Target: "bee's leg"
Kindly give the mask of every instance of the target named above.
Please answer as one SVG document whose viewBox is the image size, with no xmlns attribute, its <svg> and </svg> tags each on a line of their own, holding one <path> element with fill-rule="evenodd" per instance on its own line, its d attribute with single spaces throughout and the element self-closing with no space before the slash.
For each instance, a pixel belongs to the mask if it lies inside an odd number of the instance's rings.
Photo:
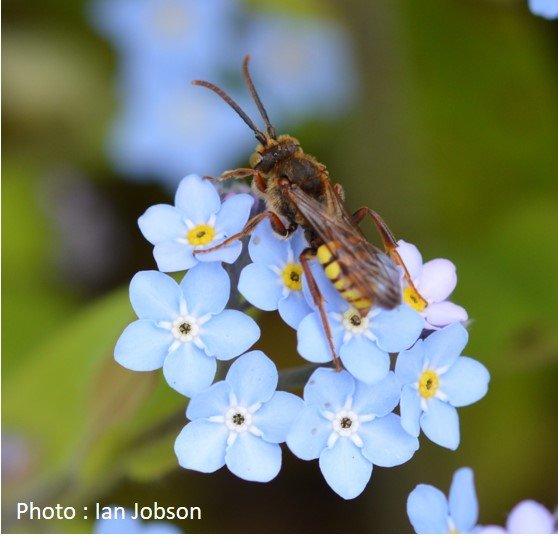
<svg viewBox="0 0 558 541">
<path fill-rule="evenodd" d="M 297 225 L 295 224 L 291 224 L 286 227 L 277 214 L 267 210 L 258 214 L 249 220 L 242 231 L 228 238 L 219 244 L 207 249 L 194 250 L 193 254 L 212 252 L 227 246 L 233 242 L 241 239 L 252 232 L 253 230 L 264 218 L 269 217 L 272 229 L 279 235 L 286 238 L 296 229 Z"/>
<path fill-rule="evenodd" d="M 337 371 L 341 371 L 342 367 L 341 362 L 336 352 L 327 315 L 324 306 L 324 299 L 313 276 L 308 262 L 316 256 L 316 250 L 313 248 L 307 248 L 300 254 L 300 262 L 307 279 L 311 295 L 314 302 L 318 308 L 322 324 L 331 353 L 334 364 Z"/>
<path fill-rule="evenodd" d="M 251 176 L 261 176 L 261 172 L 254 169 L 246 168 L 236 168 L 238 169 L 228 170 L 224 172 L 218 177 L 205 176 L 202 178 L 206 179 L 219 182 L 234 179 L 240 179 L 245 178 Z"/>
<path fill-rule="evenodd" d="M 353 213 L 353 217 L 358 224 L 367 215 L 371 217 L 380 235 L 386 251 L 388 254 L 403 270 L 406 281 L 413 290 L 417 297 L 427 305 L 427 302 L 420 294 L 415 286 L 408 270 L 402 259 L 396 250 L 398 246 L 397 242 L 393 234 L 380 216 L 373 210 L 366 207 L 362 207 Z"/>
</svg>

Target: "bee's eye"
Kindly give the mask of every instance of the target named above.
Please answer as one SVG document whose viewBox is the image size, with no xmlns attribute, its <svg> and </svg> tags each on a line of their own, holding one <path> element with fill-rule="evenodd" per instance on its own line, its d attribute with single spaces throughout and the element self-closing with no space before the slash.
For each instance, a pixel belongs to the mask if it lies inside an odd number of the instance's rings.
<svg viewBox="0 0 558 541">
<path fill-rule="evenodd" d="M 255 152 L 250 156 L 249 163 L 252 168 L 253 168 L 257 166 L 262 160 L 262 159 L 261 155 L 257 152 Z"/>
<path fill-rule="evenodd" d="M 279 154 L 280 155 L 278 151 L 274 151 L 272 155 L 273 155 L 274 158 L 279 158 Z"/>
</svg>

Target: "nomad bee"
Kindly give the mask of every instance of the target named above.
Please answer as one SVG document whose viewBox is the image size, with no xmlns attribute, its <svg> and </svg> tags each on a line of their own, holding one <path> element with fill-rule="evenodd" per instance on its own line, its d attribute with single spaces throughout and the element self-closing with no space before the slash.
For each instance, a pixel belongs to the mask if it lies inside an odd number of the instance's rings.
<svg viewBox="0 0 558 541">
<path fill-rule="evenodd" d="M 250 233 L 261 220 L 268 217 L 274 232 L 286 238 L 299 227 L 303 228 L 309 247 L 300 255 L 300 264 L 306 276 L 311 294 L 318 309 L 335 364 L 340 368 L 340 362 L 335 352 L 323 299 L 309 266 L 309 260 L 317 258 L 334 287 L 351 305 L 355 312 L 351 319 L 357 326 L 373 305 L 391 309 L 400 304 L 402 299 L 399 274 L 395 264 L 402 266 L 406 278 L 418 299 L 422 300 L 396 250 L 396 240 L 383 221 L 373 210 L 363 207 L 351 215 L 344 207 L 344 193 L 341 185 L 332 183 L 327 168 L 302 150 L 298 140 L 288 135 L 277 135 L 252 81 L 248 68 L 249 56 L 244 59 L 243 74 L 247 86 L 266 127 L 265 133 L 261 131 L 235 101 L 221 89 L 206 81 L 193 81 L 192 84 L 208 88 L 220 96 L 242 119 L 253 131 L 259 143 L 250 160 L 250 168 L 241 168 L 224 172 L 217 180 L 252 177 L 252 190 L 266 202 L 266 210 L 252 218 L 242 231 L 207 251 L 216 250 Z M 372 218 L 380 234 L 389 258 L 366 240 L 357 224 L 367 215 Z"/>
</svg>

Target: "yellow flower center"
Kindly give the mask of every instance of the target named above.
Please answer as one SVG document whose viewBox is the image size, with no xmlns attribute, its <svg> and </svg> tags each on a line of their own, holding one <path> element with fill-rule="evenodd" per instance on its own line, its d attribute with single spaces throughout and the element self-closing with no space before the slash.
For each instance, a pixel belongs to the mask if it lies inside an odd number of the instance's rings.
<svg viewBox="0 0 558 541">
<path fill-rule="evenodd" d="M 403 294 L 404 302 L 405 302 L 414 309 L 419 312 L 421 312 L 427 307 L 428 303 L 417 292 L 414 287 L 409 286 L 404 289 Z"/>
<path fill-rule="evenodd" d="M 212 241 L 216 234 L 215 229 L 211 226 L 206 224 L 202 224 L 194 227 L 187 233 L 187 239 L 190 244 L 196 246 L 208 244 Z"/>
<path fill-rule="evenodd" d="M 282 273 L 282 278 L 284 283 L 288 288 L 292 290 L 297 291 L 301 290 L 302 286 L 302 277 L 303 271 L 301 266 L 293 263 L 285 266 Z"/>
<path fill-rule="evenodd" d="M 422 398 L 431 398 L 435 395 L 437 390 L 439 386 L 439 379 L 438 375 L 435 371 L 431 370 L 425 370 L 421 375 L 419 382 L 418 390 Z"/>
</svg>

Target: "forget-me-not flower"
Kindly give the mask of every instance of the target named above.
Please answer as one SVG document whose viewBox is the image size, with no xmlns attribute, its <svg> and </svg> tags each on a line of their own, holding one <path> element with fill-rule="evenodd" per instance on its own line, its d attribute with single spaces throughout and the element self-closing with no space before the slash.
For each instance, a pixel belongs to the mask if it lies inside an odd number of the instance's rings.
<svg viewBox="0 0 558 541">
<path fill-rule="evenodd" d="M 241 240 L 235 241 L 229 245 L 213 252 L 193 254 L 195 250 L 202 250 L 210 248 L 222 242 L 229 237 L 241 231 L 247 221 L 254 201 L 252 196 L 245 194 L 232 196 L 222 203 L 217 191 L 210 181 L 202 179 L 196 175 L 189 175 L 182 180 L 176 192 L 175 205 L 161 204 L 151 206 L 138 220 L 139 227 L 146 239 L 154 245 L 153 253 L 159 269 L 165 272 L 173 272 L 192 268 L 200 262 L 221 261 L 232 264 L 238 257 L 242 249 Z"/>
<path fill-rule="evenodd" d="M 468 318 L 467 312 L 461 307 L 447 300 L 456 286 L 457 280 L 455 265 L 449 260 L 439 258 L 423 263 L 421 254 L 415 246 L 400 239 L 398 243 L 397 252 L 402 259 L 412 279 L 413 283 L 423 299 L 417 298 L 412 288 L 402 276 L 403 301 L 413 308 L 425 318 L 425 328 L 430 329 L 436 329 L 455 322 L 465 322 Z"/>
<path fill-rule="evenodd" d="M 401 352 L 398 357 L 394 372 L 403 386 L 400 405 L 402 425 L 411 435 L 418 436 L 421 428 L 427 437 L 437 444 L 454 450 L 458 447 L 460 439 L 459 420 L 456 408 L 469 405 L 479 400 L 486 394 L 490 377 L 486 368 L 477 361 L 460 355 L 468 340 L 468 333 L 461 324 L 455 323 L 429 335 L 426 339 L 418 341 L 410 350 Z"/>
<path fill-rule="evenodd" d="M 473 471 L 469 468 L 461 468 L 455 472 L 449 492 L 449 499 L 438 489 L 430 485 L 420 484 L 410 493 L 407 502 L 407 513 L 416 533 L 423 534 L 473 533 L 478 519 L 478 503 L 474 484 Z"/>
<path fill-rule="evenodd" d="M 252 304 L 260 309 L 269 311 L 278 309 L 281 316 L 286 323 L 296 329 L 301 320 L 312 311 L 307 302 L 302 290 L 303 270 L 299 260 L 302 250 L 307 246 L 302 229 L 298 229 L 287 239 L 280 239 L 273 233 L 269 220 L 267 219 L 258 225 L 252 234 L 249 244 L 249 253 L 253 263 L 246 266 L 241 272 L 238 287 L 239 292 Z"/>
<path fill-rule="evenodd" d="M 524 500 L 516 505 L 510 513 L 507 519 L 505 528 L 500 526 L 490 525 L 478 528 L 478 533 L 483 534 L 558 534 L 558 526 L 556 517 L 545 507 L 541 504 L 533 500 Z"/>
<path fill-rule="evenodd" d="M 292 394 L 277 390 L 278 372 L 273 362 L 261 351 L 252 351 L 241 356 L 232 365 L 224 381 L 217 382 L 207 390 L 194 396 L 191 400 L 186 413 L 191 422 L 184 427 L 175 443 L 175 452 L 182 467 L 206 473 L 214 472 L 226 464 L 232 473 L 245 480 L 261 482 L 268 482 L 279 473 L 281 465 L 281 449 L 279 444 L 284 442 L 292 421 L 303 406 L 302 399 Z"/>
<path fill-rule="evenodd" d="M 216 360 L 229 360 L 243 353 L 256 342 L 260 335 L 259 327 L 250 317 L 239 311 L 225 309 L 230 293 L 230 279 L 219 263 L 201 264 L 190 270 L 178 285 L 171 277 L 156 271 L 143 271 L 136 274 L 130 283 L 130 301 L 140 320 L 133 322 L 124 330 L 115 347 L 115 358 L 121 365 L 132 370 L 147 371 L 163 368 L 164 375 L 170 387 L 187 396 L 191 396 L 209 387 L 214 379 L 216 368 Z"/>
<path fill-rule="evenodd" d="M 304 388 L 305 407 L 295 420 L 287 437 L 287 445 L 296 456 L 304 460 L 318 459 L 321 471 L 330 487 L 343 498 L 352 499 L 361 494 L 371 477 L 373 466 L 391 467 L 407 462 L 418 448 L 418 439 L 405 432 L 401 426 L 399 416 L 391 412 L 398 404 L 400 393 L 400 387 L 392 371 L 376 385 L 367 385 L 355 379 L 346 371 L 337 371 L 327 368 L 317 368 Z"/>
<path fill-rule="evenodd" d="M 558 18 L 558 0 L 529 0 L 529 8 L 533 14 L 549 19 L 553 19 Z"/>
<path fill-rule="evenodd" d="M 364 318 L 335 290 L 319 265 L 313 264 L 312 270 L 325 301 L 325 307 L 331 331 L 334 346 L 345 368 L 356 378 L 368 384 L 378 383 L 388 374 L 390 363 L 389 353 L 399 352 L 411 346 L 418 338 L 423 328 L 423 319 L 417 312 L 403 303 L 391 311 L 373 307 Z M 317 363 L 331 362 L 332 357 L 319 313 L 316 310 L 303 319 L 297 330 L 298 352 L 306 360 Z"/>
</svg>

